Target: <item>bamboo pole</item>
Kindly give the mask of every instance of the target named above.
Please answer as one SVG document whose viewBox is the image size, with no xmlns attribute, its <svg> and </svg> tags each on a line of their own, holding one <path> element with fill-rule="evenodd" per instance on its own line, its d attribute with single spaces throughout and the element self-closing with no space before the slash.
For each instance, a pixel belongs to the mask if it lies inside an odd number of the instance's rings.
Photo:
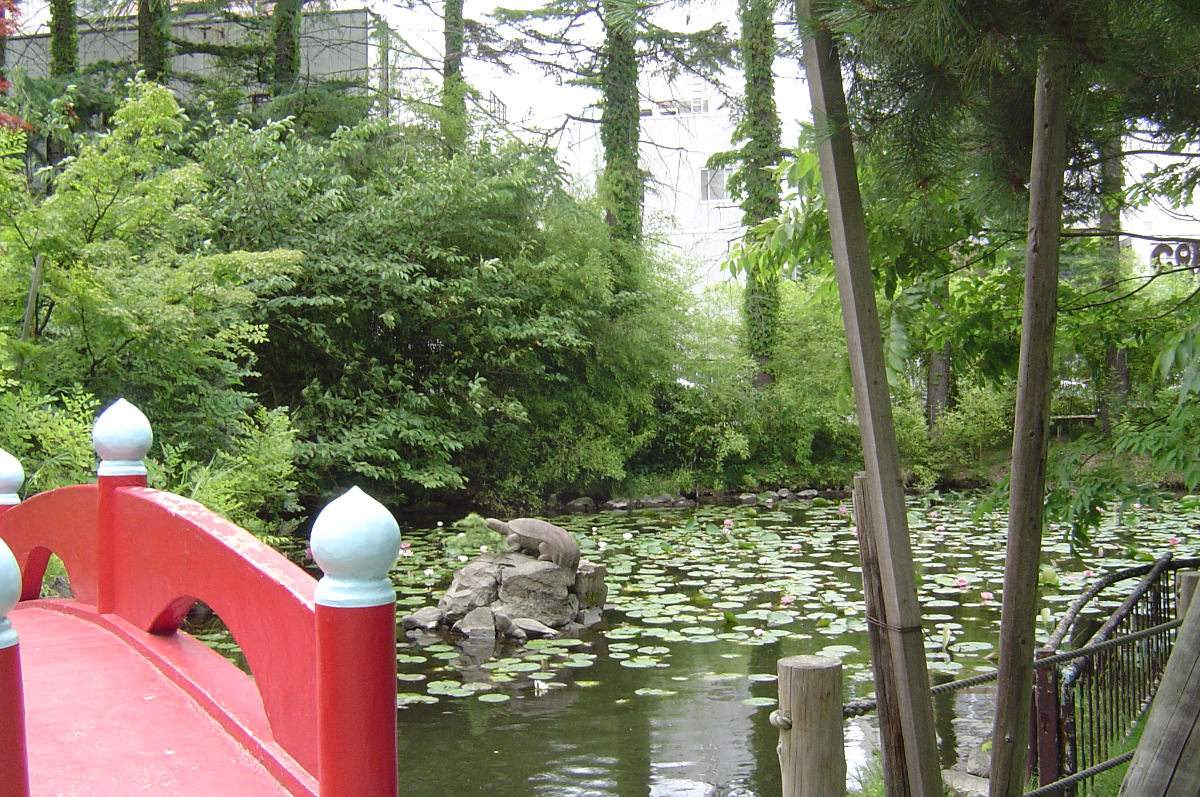
<svg viewBox="0 0 1200 797">
<path fill-rule="evenodd" d="M 797 9 L 804 39 L 804 62 L 816 125 L 824 133 L 819 148 L 820 169 L 825 196 L 866 470 L 864 493 L 874 519 L 884 610 L 879 623 L 889 642 L 893 668 L 887 688 L 896 696 L 910 792 L 914 797 L 940 797 L 943 791 L 911 549 L 886 372 L 864 217 L 838 57 L 829 28 L 822 26 L 810 0 L 798 0 Z"/>
<path fill-rule="evenodd" d="M 777 665 L 779 697 L 779 709 L 771 715 L 771 722 L 781 730 L 778 749 L 782 778 L 782 797 L 844 797 L 846 790 L 846 767 L 842 721 L 842 684 L 841 663 L 838 659 L 816 656 L 796 656 L 780 659 Z"/>
</svg>

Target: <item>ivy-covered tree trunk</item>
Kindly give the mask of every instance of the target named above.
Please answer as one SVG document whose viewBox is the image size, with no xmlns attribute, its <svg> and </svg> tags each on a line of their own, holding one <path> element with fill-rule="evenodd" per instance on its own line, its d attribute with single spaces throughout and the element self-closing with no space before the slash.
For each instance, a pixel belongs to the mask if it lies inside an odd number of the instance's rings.
<svg viewBox="0 0 1200 797">
<path fill-rule="evenodd" d="M 278 0 L 274 6 L 271 49 L 273 56 L 272 94 L 276 95 L 287 93 L 297 84 L 301 70 L 300 43 L 300 30 L 303 0 Z"/>
<path fill-rule="evenodd" d="M 744 198 L 742 202 L 743 222 L 748 228 L 780 212 L 780 201 L 777 183 L 768 169 L 778 163 L 781 151 L 781 129 L 774 96 L 773 67 L 776 50 L 774 27 L 775 0 L 740 0 L 738 8 L 741 25 L 741 47 L 745 85 L 745 117 L 735 133 L 738 139 L 747 141 L 742 150 Z M 769 366 L 772 351 L 778 336 L 779 290 L 779 273 L 777 269 L 749 268 L 742 302 L 748 351 L 759 365 L 753 382 L 761 388 L 773 382 Z"/>
<path fill-rule="evenodd" d="M 137 11 L 138 43 L 138 64 L 149 80 L 162 83 L 165 79 L 168 71 L 168 43 L 167 38 L 168 28 L 167 15 L 169 11 L 169 0 L 138 0 Z"/>
<path fill-rule="evenodd" d="M 605 160 L 600 188 L 612 237 L 616 241 L 629 244 L 640 243 L 643 231 L 642 210 L 644 195 L 644 177 L 639 165 L 640 111 L 637 89 L 638 69 L 636 51 L 637 27 L 636 22 L 637 12 L 634 0 L 603 0 L 605 40 L 600 77 L 602 104 L 600 135 Z M 625 279 L 618 279 L 619 287 L 625 290 L 636 286 L 630 283 L 633 274 L 627 274 Z"/>
<path fill-rule="evenodd" d="M 462 66 L 464 46 L 464 21 L 463 14 L 464 0 L 446 0 L 444 12 L 444 47 L 442 96 L 442 114 L 440 122 L 442 136 L 450 151 L 459 151 L 465 142 L 467 134 L 466 87 L 462 73 Z"/>
<path fill-rule="evenodd" d="M 993 727 L 989 797 L 1020 797 L 1024 790 L 1037 608 L 1037 587 L 1044 516 L 1052 372 L 1056 318 L 1068 103 L 1067 56 L 1057 49 L 1047 48 L 1039 56 L 1036 83 L 1021 343 L 1010 480 L 1010 500 L 999 652 L 996 710 Z"/>
<path fill-rule="evenodd" d="M 75 0 L 50 0 L 50 53 L 49 74 L 54 77 L 70 74 L 78 71 L 78 33 Z"/>
</svg>

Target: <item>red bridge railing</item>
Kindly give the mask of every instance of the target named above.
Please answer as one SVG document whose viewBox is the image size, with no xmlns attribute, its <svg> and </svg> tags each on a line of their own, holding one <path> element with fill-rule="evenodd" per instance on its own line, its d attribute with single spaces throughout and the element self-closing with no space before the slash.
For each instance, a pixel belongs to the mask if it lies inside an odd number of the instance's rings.
<svg viewBox="0 0 1200 797">
<path fill-rule="evenodd" d="M 395 713 L 395 593 L 386 575 L 398 554 L 400 539 L 396 522 L 384 507 L 355 488 L 329 504 L 314 523 L 310 546 L 325 575 L 319 582 L 244 530 L 187 498 L 147 488 L 143 459 L 152 441 L 151 427 L 140 411 L 121 399 L 102 414 L 92 432 L 99 460 L 98 483 L 59 488 L 17 503 L 16 492 L 24 478 L 19 463 L 9 455 L 0 466 L 0 771 L 27 774 L 18 639 L 6 616 L 17 601 L 38 601 L 49 555 L 58 554 L 67 571 L 75 599 L 39 601 L 39 606 L 83 618 L 120 636 L 184 690 L 292 794 L 301 797 L 394 797 L 397 791 Z M 252 680 L 188 635 L 176 633 L 189 608 L 199 599 L 221 617 L 246 657 Z M 0 788 L 3 797 L 28 795 L 27 782 L 23 790 Z"/>
</svg>

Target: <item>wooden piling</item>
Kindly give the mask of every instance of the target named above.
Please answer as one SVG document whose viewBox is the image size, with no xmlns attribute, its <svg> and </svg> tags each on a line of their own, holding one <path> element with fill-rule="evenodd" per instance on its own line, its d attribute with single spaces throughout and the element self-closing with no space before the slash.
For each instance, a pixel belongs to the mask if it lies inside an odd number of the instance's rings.
<svg viewBox="0 0 1200 797">
<path fill-rule="evenodd" d="M 772 723 L 781 729 L 778 753 L 782 774 L 782 797 L 843 797 L 846 792 L 846 766 L 843 733 L 841 661 L 833 658 L 803 655 L 780 659 L 777 665 L 779 696 L 779 709 L 772 714 Z"/>
</svg>

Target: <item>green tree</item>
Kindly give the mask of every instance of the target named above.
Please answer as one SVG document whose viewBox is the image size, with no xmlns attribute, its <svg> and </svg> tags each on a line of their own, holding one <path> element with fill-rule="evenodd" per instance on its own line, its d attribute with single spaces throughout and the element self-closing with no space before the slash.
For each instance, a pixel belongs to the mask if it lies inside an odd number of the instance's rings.
<svg viewBox="0 0 1200 797">
<path fill-rule="evenodd" d="M 78 72 L 78 22 L 74 0 L 52 0 L 50 7 L 51 14 L 50 27 L 50 53 L 49 74 L 54 77 Z"/>
<path fill-rule="evenodd" d="M 735 129 L 735 140 L 746 140 L 742 150 L 743 167 L 740 180 L 743 190 L 743 222 L 748 228 L 778 214 L 780 210 L 778 183 L 770 171 L 779 161 L 782 154 L 781 127 L 775 104 L 773 72 L 776 48 L 774 22 L 775 0 L 740 0 L 738 8 L 742 27 L 741 50 L 745 89 L 745 115 Z M 779 272 L 773 269 L 747 270 L 743 310 L 748 349 L 760 366 L 755 381 L 761 387 L 772 380 L 770 371 L 771 353 L 778 334 L 779 290 Z"/>
<path fill-rule="evenodd" d="M 301 67 L 300 40 L 303 0 L 282 0 L 275 3 L 271 20 L 272 93 L 278 95 L 294 90 L 300 75 Z"/>
<path fill-rule="evenodd" d="M 169 25 L 170 7 L 167 0 L 137 0 L 137 62 L 147 79 L 157 82 L 164 82 L 168 75 L 170 63 L 169 38 Z"/>
<path fill-rule="evenodd" d="M 463 76 L 463 64 L 465 41 L 465 21 L 463 15 L 463 0 L 446 0 L 444 11 L 444 47 L 441 100 L 442 106 L 441 130 L 443 138 L 451 151 L 457 151 L 462 147 L 467 134 L 466 83 Z"/>
</svg>

